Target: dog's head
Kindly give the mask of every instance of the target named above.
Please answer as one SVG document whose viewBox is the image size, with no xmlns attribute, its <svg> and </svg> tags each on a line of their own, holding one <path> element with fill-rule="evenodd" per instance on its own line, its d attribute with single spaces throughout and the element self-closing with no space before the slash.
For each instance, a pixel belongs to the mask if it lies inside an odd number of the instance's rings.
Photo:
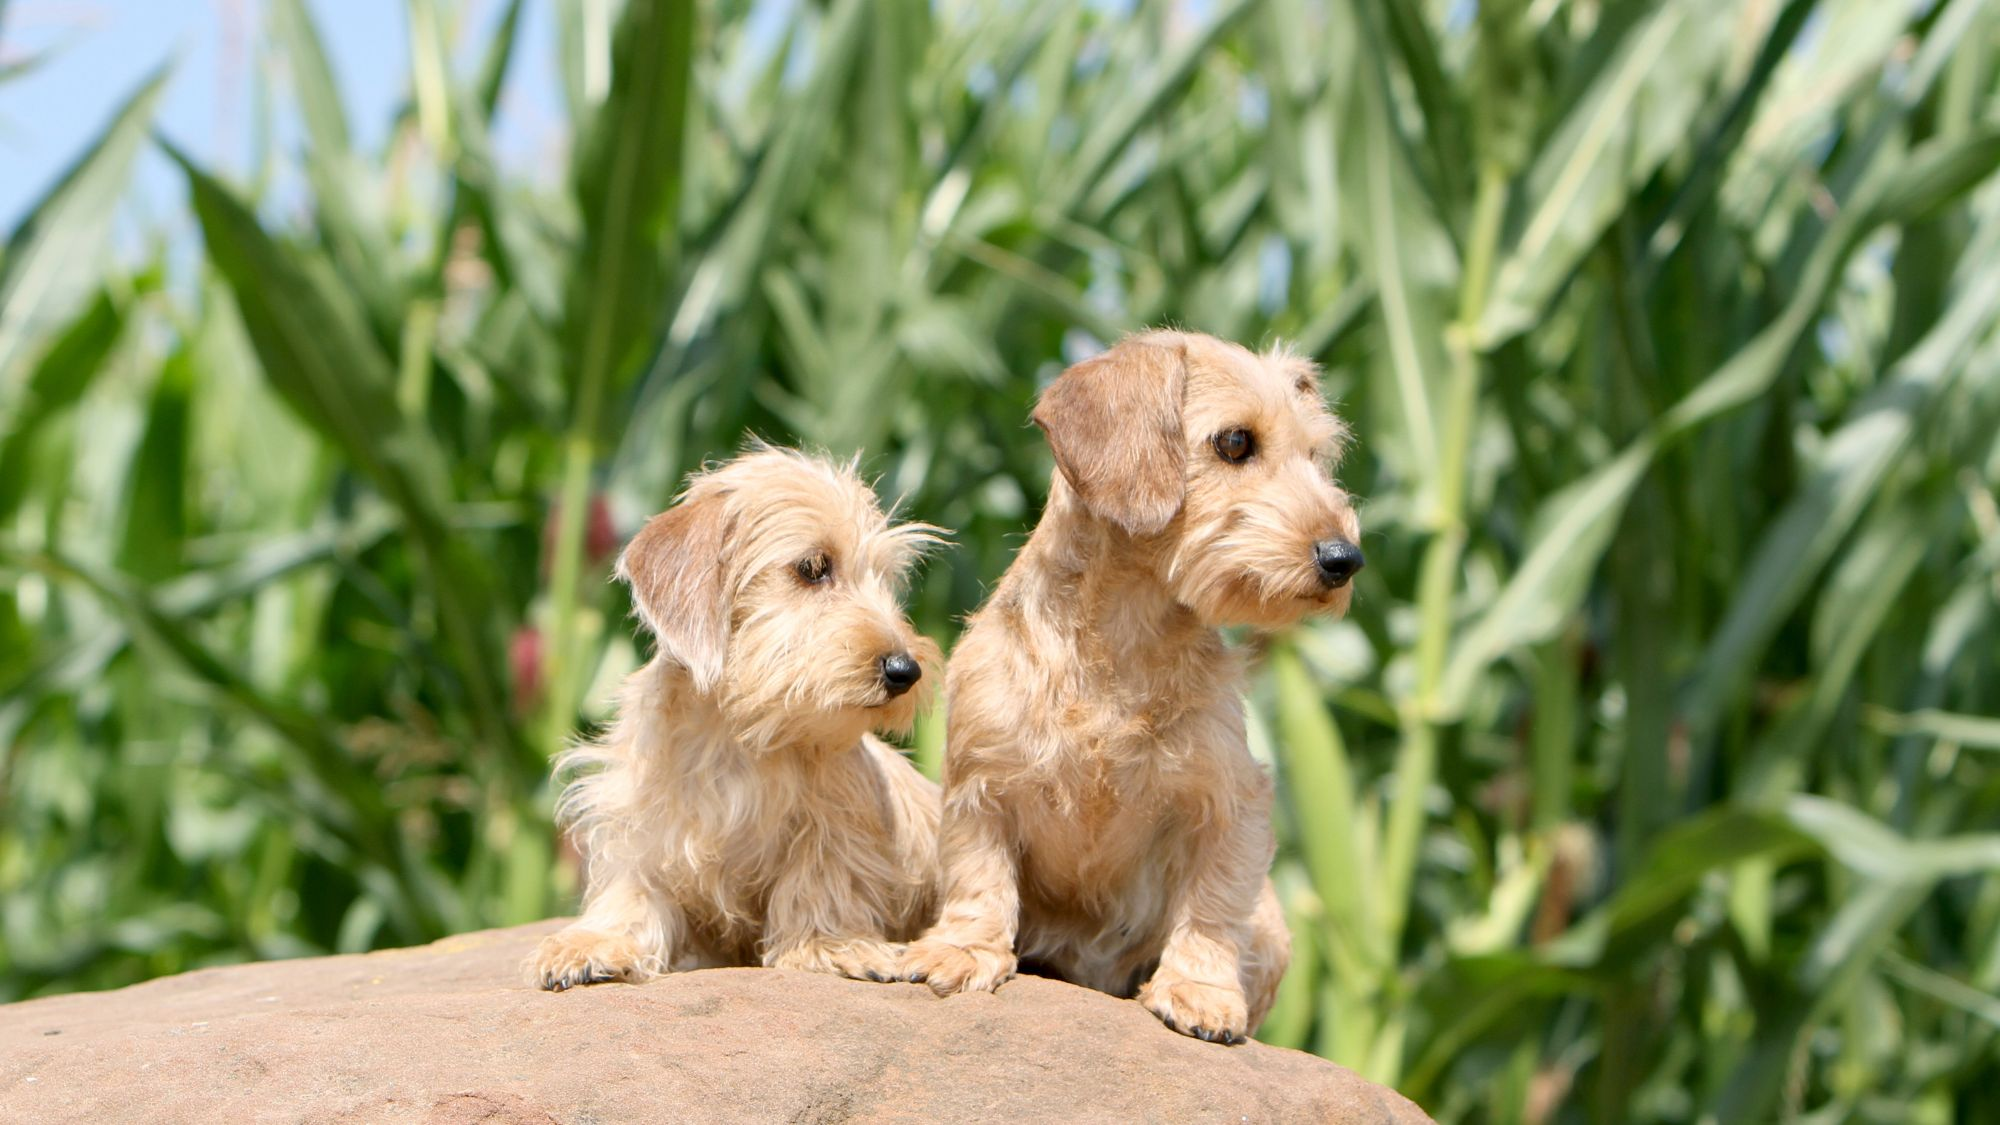
<svg viewBox="0 0 2000 1125">
<path fill-rule="evenodd" d="M 851 741 L 867 730 L 906 730 L 941 658 L 937 645 L 916 633 L 902 612 L 899 597 L 907 570 L 926 546 L 939 542 L 939 529 L 923 524 L 891 524 L 852 465 L 841 466 L 793 451 L 759 445 L 735 460 L 694 475 L 676 505 L 647 523 L 619 558 L 618 575 L 631 584 L 637 612 L 657 638 L 660 657 L 684 668 L 695 691 L 714 697 L 737 736 L 755 745 Z"/>
<path fill-rule="evenodd" d="M 1318 611 L 1345 612 L 1351 597 L 1349 582 L 1362 565 L 1358 520 L 1350 498 L 1331 478 L 1347 432 L 1323 401 L 1314 364 L 1279 350 L 1260 355 L 1206 335 L 1158 330 L 1130 337 L 1108 351 L 1065 371 L 1043 394 L 1033 414 L 1053 448 L 1062 481 L 1088 513 L 1150 548 L 1133 555 L 1149 562 L 1172 595 L 1211 625 L 1240 624 L 1273 629 Z"/>
</svg>

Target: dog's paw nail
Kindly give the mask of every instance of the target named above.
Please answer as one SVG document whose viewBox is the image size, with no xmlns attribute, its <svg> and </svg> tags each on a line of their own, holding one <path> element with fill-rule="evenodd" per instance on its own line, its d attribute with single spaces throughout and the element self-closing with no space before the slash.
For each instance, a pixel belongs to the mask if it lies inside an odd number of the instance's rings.
<svg viewBox="0 0 2000 1125">
<path fill-rule="evenodd" d="M 907 975 L 905 979 L 909 982 L 921 984 L 926 982 L 927 978 L 927 974 L 922 971 L 913 971 Z"/>
<path fill-rule="evenodd" d="M 885 977 L 873 969 L 867 969 L 864 974 L 867 980 L 874 982 L 886 982 L 888 978 Z"/>
</svg>

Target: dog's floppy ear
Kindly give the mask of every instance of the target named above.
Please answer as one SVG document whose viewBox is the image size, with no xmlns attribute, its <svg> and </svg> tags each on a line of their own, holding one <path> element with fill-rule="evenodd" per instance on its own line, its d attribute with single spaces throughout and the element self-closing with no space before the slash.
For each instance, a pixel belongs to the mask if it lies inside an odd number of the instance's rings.
<svg viewBox="0 0 2000 1125">
<path fill-rule="evenodd" d="M 725 531 L 724 505 L 719 497 L 711 495 L 687 499 L 651 519 L 625 548 L 617 563 L 617 576 L 631 584 L 637 611 L 657 639 L 660 651 L 687 668 L 697 691 L 711 691 L 720 679 L 727 642 L 729 606 L 725 595 L 721 546 Z"/>
<path fill-rule="evenodd" d="M 1177 334 L 1156 333 L 1127 339 L 1098 356 L 1072 366 L 1044 391 L 1031 417 L 1046 434 L 1060 472 L 1092 513 L 1134 534 L 1153 534 L 1165 528 L 1180 510 L 1185 489 L 1185 459 L 1181 413 L 1185 379 L 1185 350 Z"/>
</svg>

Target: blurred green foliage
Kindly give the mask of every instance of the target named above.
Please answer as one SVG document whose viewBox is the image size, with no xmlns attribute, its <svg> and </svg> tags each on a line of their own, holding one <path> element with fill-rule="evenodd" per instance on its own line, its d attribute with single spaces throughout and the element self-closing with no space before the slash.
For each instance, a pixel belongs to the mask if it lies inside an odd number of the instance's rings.
<svg viewBox="0 0 2000 1125">
<path fill-rule="evenodd" d="M 555 0 L 574 154 L 555 188 L 502 174 L 488 144 L 523 5 L 512 0 L 471 73 L 453 66 L 463 15 L 451 0 L 408 0 L 410 96 L 382 151 L 359 151 L 302 0 L 270 0 L 268 98 L 298 112 L 304 142 L 232 183 L 182 157 L 201 252 L 105 267 L 107 229 L 164 78 L 149 80 L 5 245 L 0 302 L 0 998 L 115 985 L 203 964 L 399 944 L 564 910 L 575 888 L 550 826 L 545 760 L 639 657 L 605 557 L 701 458 L 728 455 L 747 433 L 856 452 L 911 514 L 958 530 L 912 595 L 920 625 L 947 642 L 1032 522 L 1051 466 L 1025 414 L 1039 384 L 1120 331 L 1163 322 L 1311 352 L 1360 438 L 1342 477 L 1364 499 L 1368 558 L 1351 617 L 1257 643 L 1251 734 L 1281 780 L 1279 878 L 1298 956 L 1264 1039 L 1314 1050 L 1402 1087 L 1446 1121 L 1997 1121 L 2000 1011 L 2000 502 L 2000 12 L 1977 0 L 1227 0 L 1126 9 L 1043 0 L 788 0 L 778 36 L 750 35 L 751 0 Z M 934 769 L 942 722 L 929 718 L 915 750 Z"/>
</svg>

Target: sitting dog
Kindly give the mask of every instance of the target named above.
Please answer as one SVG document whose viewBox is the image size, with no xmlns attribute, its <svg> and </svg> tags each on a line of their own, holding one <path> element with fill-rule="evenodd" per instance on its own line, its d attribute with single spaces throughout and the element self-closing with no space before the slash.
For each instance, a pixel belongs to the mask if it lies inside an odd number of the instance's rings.
<svg viewBox="0 0 2000 1125">
<path fill-rule="evenodd" d="M 564 793 L 559 808 L 585 855 L 588 879 L 582 917 L 542 942 L 526 966 L 532 981 L 550 990 L 709 966 L 761 964 L 888 980 L 902 946 L 931 917 L 936 876 L 938 788 L 869 731 L 905 729 L 914 717 L 923 665 L 939 661 L 938 647 L 915 633 L 898 606 L 903 573 L 939 530 L 923 524 L 891 525 L 854 470 L 783 449 L 760 446 L 731 462 L 695 475 L 677 504 L 645 525 L 619 558 L 618 575 L 632 587 L 637 613 L 657 639 L 656 656 L 625 682 L 618 719 L 603 738 L 564 754 L 557 771 L 587 770 Z"/>
<path fill-rule="evenodd" d="M 947 673 L 948 720 L 941 918 L 903 957 L 901 978 L 925 981 L 940 994 L 996 988 L 1024 961 L 1036 970 L 1141 1002 L 1174 1030 L 1209 1041 L 1240 1043 L 1267 1013 L 1289 959 L 1289 938 L 1267 871 L 1273 852 L 1270 781 L 1248 752 L 1240 693 L 1245 664 L 1217 630 L 1230 624 L 1276 629 L 1315 612 L 1345 612 L 1361 558 L 1355 509 L 1329 476 L 1346 431 L 1323 403 L 1314 365 L 1283 353 L 1260 355 L 1208 336 L 1159 330 L 1133 337 L 1063 373 L 1043 394 L 1033 416 L 1051 444 L 1057 467 L 1042 521 L 955 649 Z"/>
</svg>

